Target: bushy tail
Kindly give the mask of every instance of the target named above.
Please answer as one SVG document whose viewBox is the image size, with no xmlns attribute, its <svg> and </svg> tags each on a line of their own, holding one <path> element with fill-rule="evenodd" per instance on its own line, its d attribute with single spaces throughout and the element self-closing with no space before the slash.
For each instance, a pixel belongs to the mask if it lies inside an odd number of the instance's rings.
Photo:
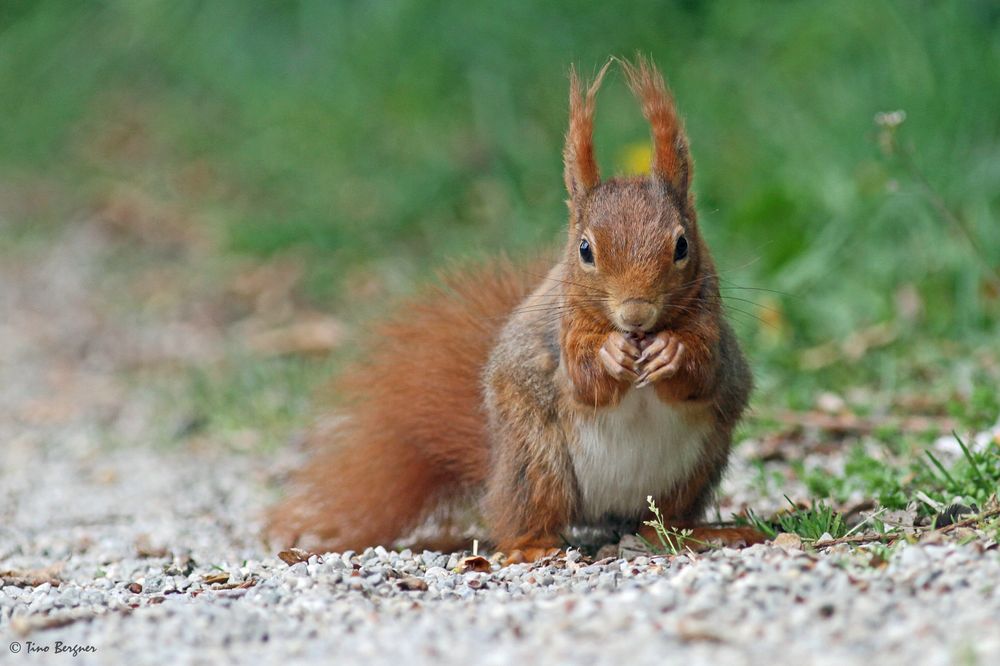
<svg viewBox="0 0 1000 666">
<path fill-rule="evenodd" d="M 315 433 L 314 442 L 318 449 L 312 460 L 297 473 L 289 498 L 273 509 L 269 517 L 269 533 L 284 544 L 299 543 L 335 551 L 358 550 L 370 545 L 389 545 L 407 534 L 444 501 L 483 486 L 488 470 L 490 454 L 480 375 L 498 334 L 510 312 L 541 279 L 531 271 L 519 271 L 505 260 L 471 271 L 455 271 L 442 284 L 407 303 L 390 319 L 359 337 L 368 357 L 350 369 L 337 384 L 338 394 L 345 400 L 344 421 L 329 434 Z"/>
</svg>

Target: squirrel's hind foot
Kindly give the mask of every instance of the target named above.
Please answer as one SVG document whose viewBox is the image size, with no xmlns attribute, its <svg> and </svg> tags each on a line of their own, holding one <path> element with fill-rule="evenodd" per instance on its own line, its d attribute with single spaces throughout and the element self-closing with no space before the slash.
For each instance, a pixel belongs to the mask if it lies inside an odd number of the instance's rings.
<svg viewBox="0 0 1000 666">
<path fill-rule="evenodd" d="M 668 526 L 669 530 L 677 536 L 675 546 L 678 550 L 687 549 L 698 551 L 703 551 L 718 546 L 734 548 L 747 547 L 767 541 L 767 536 L 754 528 L 745 526 L 723 527 L 704 527 L 684 528 Z M 654 528 L 644 525 L 638 535 L 653 545 L 660 544 L 660 539 Z"/>
</svg>

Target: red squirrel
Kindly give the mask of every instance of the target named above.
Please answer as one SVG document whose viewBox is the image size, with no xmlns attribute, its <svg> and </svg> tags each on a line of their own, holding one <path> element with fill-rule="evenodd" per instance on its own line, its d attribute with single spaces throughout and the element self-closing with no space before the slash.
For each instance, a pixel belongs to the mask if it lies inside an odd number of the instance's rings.
<svg viewBox="0 0 1000 666">
<path fill-rule="evenodd" d="M 745 410 L 752 385 L 751 373 L 733 331 L 723 317 L 718 275 L 699 228 L 691 190 L 692 164 L 682 123 L 661 74 L 642 57 L 635 64 L 619 62 L 652 130 L 653 150 L 650 175 L 601 180 L 593 149 L 594 100 L 611 60 L 586 89 L 571 69 L 568 126 L 563 157 L 569 211 L 568 236 L 561 260 L 541 272 L 501 261 L 446 277 L 441 285 L 413 300 L 371 334 L 374 352 L 342 377 L 338 388 L 347 400 L 344 420 L 322 443 L 324 449 L 298 473 L 295 493 L 270 514 L 270 532 L 287 541 L 306 539 L 335 551 L 393 544 L 447 501 L 470 497 L 478 501 L 490 541 L 512 561 L 534 560 L 558 549 L 568 526 L 597 524 L 609 517 L 631 520 L 637 528 L 647 512 L 647 497 L 652 496 L 669 525 L 693 529 L 692 537 L 756 543 L 761 535 L 748 528 L 701 528 L 695 527 L 727 464 L 734 428 Z"/>
</svg>

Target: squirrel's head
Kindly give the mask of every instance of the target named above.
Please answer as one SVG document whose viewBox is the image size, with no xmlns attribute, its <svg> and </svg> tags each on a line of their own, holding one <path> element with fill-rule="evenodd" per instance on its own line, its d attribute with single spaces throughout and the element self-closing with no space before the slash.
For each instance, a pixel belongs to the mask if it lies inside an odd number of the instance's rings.
<svg viewBox="0 0 1000 666">
<path fill-rule="evenodd" d="M 565 291 L 577 307 L 608 319 L 611 325 L 623 331 L 651 332 L 663 327 L 672 319 L 682 317 L 692 295 L 698 292 L 702 267 L 710 262 L 698 231 L 690 187 L 692 169 L 686 137 L 671 96 L 660 74 L 647 60 L 639 58 L 636 65 L 621 61 L 627 81 L 652 129 L 653 153 L 650 176 L 601 180 L 593 150 L 594 99 L 610 62 L 600 72 L 584 93 L 575 71 L 571 71 L 569 126 L 564 151 L 564 175 L 569 197 L 569 241 L 566 252 L 567 273 Z"/>
</svg>

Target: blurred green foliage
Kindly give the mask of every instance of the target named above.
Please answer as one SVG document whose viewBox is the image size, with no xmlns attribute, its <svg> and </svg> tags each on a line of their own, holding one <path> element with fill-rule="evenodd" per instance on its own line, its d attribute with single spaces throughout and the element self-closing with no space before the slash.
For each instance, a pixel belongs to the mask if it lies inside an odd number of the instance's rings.
<svg viewBox="0 0 1000 666">
<path fill-rule="evenodd" d="M 694 156 L 701 220 L 729 285 L 779 291 L 728 290 L 744 338 L 761 348 L 812 345 L 897 316 L 897 289 L 911 285 L 923 306 L 904 323 L 904 334 L 975 338 L 997 332 L 998 295 L 989 283 L 989 267 L 1000 263 L 1000 6 L 990 0 L 899 2 L 867 0 L 836 2 L 510 2 L 285 0 L 281 2 L 96 0 L 92 2 L 5 2 L 0 7 L 0 175 L 9 183 L 41 178 L 82 197 L 95 197 L 122 182 L 175 202 L 212 228 L 229 251 L 262 256 L 291 252 L 305 263 L 312 296 L 331 307 L 341 304 L 344 279 L 356 271 L 377 271 L 399 290 L 453 257 L 526 253 L 559 240 L 565 219 L 560 158 L 569 63 L 591 72 L 611 54 L 649 53 L 666 73 L 687 121 Z M 647 140 L 647 129 L 619 77 L 612 78 L 598 104 L 597 144 L 605 174 L 622 169 L 629 148 Z M 907 113 L 889 145 L 874 116 L 898 108 Z M 942 208 L 971 232 L 970 244 Z M 44 224 L 38 211 L 23 225 Z"/>
</svg>

